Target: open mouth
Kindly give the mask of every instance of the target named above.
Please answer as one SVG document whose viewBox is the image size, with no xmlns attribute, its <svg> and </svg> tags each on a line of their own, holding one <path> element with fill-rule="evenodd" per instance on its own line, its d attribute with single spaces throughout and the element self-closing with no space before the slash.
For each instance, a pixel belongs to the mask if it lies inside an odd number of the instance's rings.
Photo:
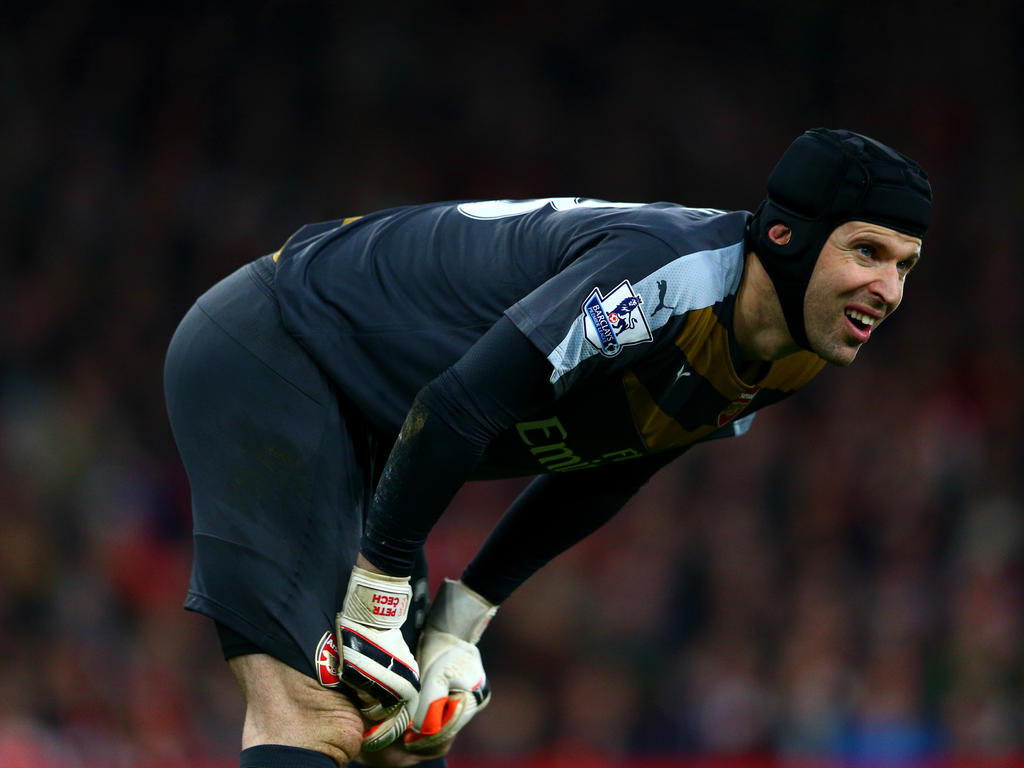
<svg viewBox="0 0 1024 768">
<path fill-rule="evenodd" d="M 867 340 L 870 336 L 872 330 L 878 321 L 878 318 L 866 314 L 850 308 L 846 308 L 845 315 L 848 326 L 853 330 L 855 337 L 862 342 Z"/>
</svg>

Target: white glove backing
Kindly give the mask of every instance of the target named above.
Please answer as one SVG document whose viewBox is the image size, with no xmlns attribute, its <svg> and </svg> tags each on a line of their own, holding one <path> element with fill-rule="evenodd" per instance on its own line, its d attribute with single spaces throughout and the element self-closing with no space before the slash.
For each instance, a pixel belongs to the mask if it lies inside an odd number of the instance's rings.
<svg viewBox="0 0 1024 768">
<path fill-rule="evenodd" d="M 410 729 L 405 733 L 404 740 L 408 750 L 426 752 L 453 738 L 490 700 L 490 689 L 476 644 L 498 608 L 459 581 L 445 579 L 429 614 L 419 642 L 417 657 L 423 671 L 421 691 Z"/>
<path fill-rule="evenodd" d="M 381 721 L 363 733 L 363 750 L 376 751 L 389 745 L 405 731 L 416 706 L 419 686 L 418 666 L 400 631 L 409 609 L 412 593 L 408 577 L 385 576 L 354 566 L 349 582 L 342 610 L 336 618 L 342 661 L 342 680 L 355 689 L 364 706 L 361 711 L 369 719 Z"/>
</svg>

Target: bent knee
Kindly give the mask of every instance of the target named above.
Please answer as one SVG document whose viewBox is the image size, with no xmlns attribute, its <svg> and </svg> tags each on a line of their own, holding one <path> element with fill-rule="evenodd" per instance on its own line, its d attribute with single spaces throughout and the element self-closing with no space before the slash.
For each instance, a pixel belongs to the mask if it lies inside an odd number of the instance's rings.
<svg viewBox="0 0 1024 768">
<path fill-rule="evenodd" d="M 232 658 L 229 663 L 242 689 L 246 704 L 242 749 L 263 744 L 278 744 L 305 748 L 326 753 L 342 767 L 352 760 L 361 751 L 362 735 L 362 718 L 353 703 L 339 691 L 322 687 L 311 678 L 266 654 L 253 654 Z"/>
</svg>

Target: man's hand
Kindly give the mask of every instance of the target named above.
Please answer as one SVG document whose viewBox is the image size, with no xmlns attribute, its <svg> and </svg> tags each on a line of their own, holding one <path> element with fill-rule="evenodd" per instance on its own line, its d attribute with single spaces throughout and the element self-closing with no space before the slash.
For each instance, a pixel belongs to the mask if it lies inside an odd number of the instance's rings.
<svg viewBox="0 0 1024 768">
<path fill-rule="evenodd" d="M 425 628 L 419 641 L 418 658 L 423 670 L 422 688 L 411 726 L 404 737 L 407 749 L 421 753 L 435 749 L 446 742 L 450 742 L 475 714 L 489 703 L 490 689 L 476 644 L 498 608 L 460 582 L 446 579 L 428 616 Z"/>
<path fill-rule="evenodd" d="M 361 711 L 367 718 L 379 722 L 363 734 L 363 750 L 376 751 L 389 745 L 405 731 L 417 702 L 419 686 L 418 667 L 400 631 L 411 604 L 411 589 L 408 578 L 389 576 L 371 572 L 357 566 L 353 568 L 342 610 L 336 617 L 342 660 L 342 680 L 355 689 L 364 706 Z"/>
</svg>

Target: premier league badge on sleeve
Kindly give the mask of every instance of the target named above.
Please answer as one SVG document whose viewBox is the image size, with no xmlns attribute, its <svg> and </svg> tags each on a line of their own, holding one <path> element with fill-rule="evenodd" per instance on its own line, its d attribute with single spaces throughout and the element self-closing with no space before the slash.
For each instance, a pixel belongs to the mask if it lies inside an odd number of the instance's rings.
<svg viewBox="0 0 1024 768">
<path fill-rule="evenodd" d="M 605 356 L 610 357 L 619 353 L 622 347 L 651 341 L 653 338 L 645 315 L 641 307 L 643 301 L 641 296 L 635 292 L 628 280 L 624 280 L 605 297 L 598 288 L 594 289 L 583 304 L 583 320 L 585 338 Z"/>
</svg>

